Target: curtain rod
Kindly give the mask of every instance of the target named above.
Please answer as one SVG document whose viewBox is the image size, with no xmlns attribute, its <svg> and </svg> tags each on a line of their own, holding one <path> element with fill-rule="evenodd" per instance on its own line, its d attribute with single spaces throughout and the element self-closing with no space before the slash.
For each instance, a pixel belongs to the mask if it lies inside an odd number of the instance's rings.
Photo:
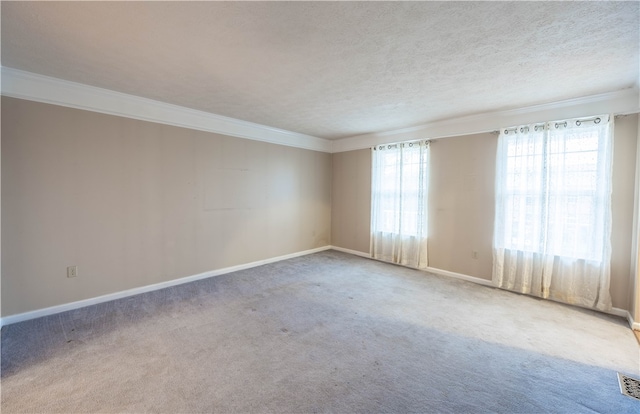
<svg viewBox="0 0 640 414">
<path fill-rule="evenodd" d="M 534 130 L 543 129 L 546 125 L 551 123 L 555 124 L 555 127 L 558 128 L 561 126 L 566 127 L 568 120 L 564 120 L 562 121 L 550 121 L 537 123 L 533 124 L 534 126 Z M 580 126 L 583 122 L 593 122 L 598 125 L 601 121 L 601 116 L 594 116 L 590 117 L 581 119 L 575 119 L 576 126 Z M 510 132 L 516 132 L 517 134 L 519 128 L 521 133 L 528 132 L 530 126 L 527 125 L 523 126 L 516 126 L 503 129 L 505 134 L 507 134 Z M 493 131 L 490 133 L 501 133 L 498 131 Z M 619 115 L 614 116 L 618 117 Z"/>
<path fill-rule="evenodd" d="M 403 146 L 408 145 L 411 147 L 415 144 L 418 146 L 425 145 L 431 145 L 431 140 L 420 139 L 418 140 L 413 140 L 396 142 L 385 144 L 377 144 L 371 148 L 374 150 L 379 150 L 395 148 L 399 146 Z"/>
</svg>

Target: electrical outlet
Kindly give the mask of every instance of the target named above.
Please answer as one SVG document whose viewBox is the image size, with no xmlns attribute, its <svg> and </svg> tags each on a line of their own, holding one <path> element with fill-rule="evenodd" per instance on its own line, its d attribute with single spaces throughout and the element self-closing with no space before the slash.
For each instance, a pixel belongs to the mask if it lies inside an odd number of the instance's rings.
<svg viewBox="0 0 640 414">
<path fill-rule="evenodd" d="M 477 251 L 473 251 L 472 254 L 472 258 L 474 259 L 478 259 L 478 253 Z"/>
<path fill-rule="evenodd" d="M 78 269 L 77 266 L 70 266 L 68 267 L 67 268 L 67 276 L 68 278 L 72 278 L 77 277 L 78 273 Z"/>
</svg>

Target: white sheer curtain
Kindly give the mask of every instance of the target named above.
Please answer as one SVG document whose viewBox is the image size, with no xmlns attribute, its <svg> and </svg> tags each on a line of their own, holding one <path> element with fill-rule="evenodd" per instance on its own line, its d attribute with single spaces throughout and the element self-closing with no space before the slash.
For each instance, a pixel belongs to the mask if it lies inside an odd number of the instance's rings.
<svg viewBox="0 0 640 414">
<path fill-rule="evenodd" d="M 429 141 L 417 141 L 387 145 L 382 145 L 372 148 L 372 208 L 371 231 L 371 254 L 374 258 L 411 267 L 423 269 L 427 267 L 427 205 Z"/>
<path fill-rule="evenodd" d="M 497 159 L 493 281 L 500 287 L 518 292 L 607 311 L 611 308 L 610 289 L 612 155 L 613 149 L 612 119 L 607 115 L 591 118 L 522 126 L 501 131 L 498 144 Z"/>
</svg>

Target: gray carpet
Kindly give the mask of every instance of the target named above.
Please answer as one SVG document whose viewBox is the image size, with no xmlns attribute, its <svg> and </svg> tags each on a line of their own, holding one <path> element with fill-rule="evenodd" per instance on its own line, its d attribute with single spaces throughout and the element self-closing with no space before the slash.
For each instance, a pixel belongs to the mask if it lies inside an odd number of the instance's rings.
<svg viewBox="0 0 640 414">
<path fill-rule="evenodd" d="M 292 413 L 323 412 L 486 412 L 521 413 L 640 412 L 640 402 L 620 394 L 615 371 L 638 377 L 639 349 L 635 338 L 622 319 L 332 251 L 328 251 L 4 327 L 1 332 L 1 413 L 28 412 L 101 413 L 114 412 L 288 412 Z"/>
</svg>

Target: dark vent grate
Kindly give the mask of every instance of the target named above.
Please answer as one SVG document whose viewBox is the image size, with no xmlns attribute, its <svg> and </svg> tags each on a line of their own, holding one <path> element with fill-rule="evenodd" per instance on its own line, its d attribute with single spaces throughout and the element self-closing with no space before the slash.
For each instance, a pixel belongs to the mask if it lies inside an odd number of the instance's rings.
<svg viewBox="0 0 640 414">
<path fill-rule="evenodd" d="M 630 397 L 640 400 L 640 380 L 629 377 L 619 373 L 618 372 L 618 376 L 621 393 Z"/>
</svg>

